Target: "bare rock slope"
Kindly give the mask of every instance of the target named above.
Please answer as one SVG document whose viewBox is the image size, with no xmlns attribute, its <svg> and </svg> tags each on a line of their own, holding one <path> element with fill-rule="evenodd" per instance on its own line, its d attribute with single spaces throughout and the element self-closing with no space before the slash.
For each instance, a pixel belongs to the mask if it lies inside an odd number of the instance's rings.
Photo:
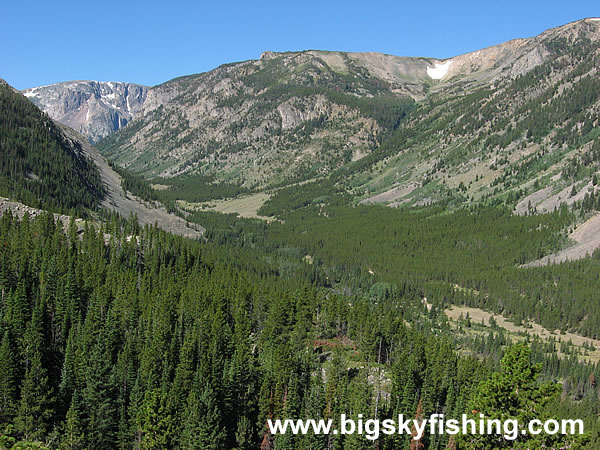
<svg viewBox="0 0 600 450">
<path fill-rule="evenodd" d="M 184 219 L 168 212 L 164 208 L 149 204 L 124 191 L 121 184 L 121 176 L 111 168 L 104 158 L 81 136 L 68 127 L 63 126 L 64 134 L 75 140 L 79 140 L 82 144 L 83 151 L 94 163 L 99 171 L 106 191 L 106 195 L 101 205 L 104 209 L 114 210 L 124 217 L 128 217 L 132 214 L 136 215 L 140 224 L 156 225 L 165 230 L 178 235 L 195 239 L 200 238 L 206 229 L 198 225 L 189 226 Z"/>
<path fill-rule="evenodd" d="M 558 263 L 566 261 L 572 261 L 587 257 L 592 255 L 596 249 L 600 248 L 600 214 L 596 214 L 578 227 L 568 236 L 574 243 L 568 247 L 557 252 L 546 256 L 542 258 L 523 265 L 522 267 L 535 267 Z"/>
<path fill-rule="evenodd" d="M 61 123 L 67 125 L 81 133 L 93 142 L 117 131 L 129 123 L 141 108 L 146 98 L 148 88 L 140 85 L 120 82 L 72 81 L 23 90 L 23 94 L 51 117 Z"/>
</svg>

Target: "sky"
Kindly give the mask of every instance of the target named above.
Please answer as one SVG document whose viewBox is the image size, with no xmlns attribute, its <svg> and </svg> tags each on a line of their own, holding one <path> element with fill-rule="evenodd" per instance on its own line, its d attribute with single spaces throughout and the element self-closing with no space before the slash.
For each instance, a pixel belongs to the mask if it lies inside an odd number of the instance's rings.
<svg viewBox="0 0 600 450">
<path fill-rule="evenodd" d="M 297 51 L 311 49 L 349 51 L 371 51 L 403 56 L 423 56 L 443 59 L 497 44 L 514 38 L 535 36 L 547 29 L 587 17 L 600 17 L 599 1 L 505 0 L 501 2 L 471 1 L 342 1 L 332 0 L 310 1 L 177 1 L 59 1 L 4 0 L 0 13 L 0 77 L 18 89 L 80 79 L 133 82 L 153 86 L 178 76 L 208 71 L 222 64 L 259 58 L 263 51 Z"/>
</svg>

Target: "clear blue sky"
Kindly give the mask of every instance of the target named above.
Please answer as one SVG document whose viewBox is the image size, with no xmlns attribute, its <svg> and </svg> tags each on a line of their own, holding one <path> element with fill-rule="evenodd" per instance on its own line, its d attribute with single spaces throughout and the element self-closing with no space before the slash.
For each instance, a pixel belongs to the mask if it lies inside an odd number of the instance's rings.
<svg viewBox="0 0 600 450">
<path fill-rule="evenodd" d="M 402 56 L 424 56 L 446 58 L 516 38 L 533 36 L 549 28 L 582 18 L 600 16 L 599 1 L 507 0 L 501 2 L 471 1 L 333 1 L 211 1 L 115 1 L 5 0 L 0 10 L 0 76 L 19 89 L 75 79 L 135 82 L 148 85 L 155 85 L 177 76 L 207 71 L 224 63 L 258 58 L 263 50 L 294 51 L 309 49 L 380 52 Z"/>
</svg>

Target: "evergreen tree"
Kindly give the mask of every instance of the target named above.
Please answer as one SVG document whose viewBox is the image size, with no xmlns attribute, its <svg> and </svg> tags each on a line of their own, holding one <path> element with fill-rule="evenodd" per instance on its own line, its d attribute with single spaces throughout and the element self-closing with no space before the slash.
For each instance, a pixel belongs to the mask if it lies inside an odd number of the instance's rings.
<svg viewBox="0 0 600 450">
<path fill-rule="evenodd" d="M 20 401 L 15 421 L 16 429 L 28 440 L 42 439 L 49 430 L 51 420 L 53 416 L 53 404 L 54 400 L 53 389 L 50 384 L 46 368 L 44 364 L 42 350 L 43 343 L 42 324 L 42 315 L 40 308 L 36 308 L 24 334 L 24 354 L 25 372 L 20 391 Z"/>
<path fill-rule="evenodd" d="M 182 448 L 196 449 L 215 450 L 223 448 L 226 437 L 226 432 L 222 425 L 221 414 L 218 407 L 216 397 L 210 385 L 205 385 L 201 388 L 201 382 L 196 379 L 194 388 L 189 394 L 185 413 L 184 426 L 181 441 Z"/>
<path fill-rule="evenodd" d="M 87 442 L 92 443 L 98 448 L 112 448 L 117 427 L 117 412 L 114 400 L 115 390 L 111 382 L 111 356 L 106 350 L 101 334 L 89 357 L 85 372 L 85 386 L 82 392 L 81 403 L 85 418 Z"/>
<path fill-rule="evenodd" d="M 146 392 L 141 408 L 138 412 L 137 423 L 138 432 L 137 433 L 140 449 L 161 449 L 170 447 L 171 434 L 173 429 L 173 422 L 171 417 L 168 413 L 167 402 L 167 396 L 158 389 Z"/>
<path fill-rule="evenodd" d="M 250 421 L 246 416 L 242 416 L 236 425 L 236 431 L 235 435 L 237 448 L 240 450 L 248 450 L 256 448 L 256 440 L 254 430 Z"/>
<path fill-rule="evenodd" d="M 72 450 L 85 448 L 85 441 L 86 443 L 82 418 L 81 407 L 78 392 L 75 391 L 72 397 L 71 404 L 67 413 L 63 431 L 62 433 L 61 446 L 62 449 L 72 449 Z"/>
<path fill-rule="evenodd" d="M 17 377 L 15 356 L 12 343 L 8 331 L 5 331 L 0 344 L 0 426 L 9 423 L 14 415 L 16 410 L 17 400 Z"/>
<path fill-rule="evenodd" d="M 560 391 L 560 386 L 553 382 L 538 383 L 537 379 L 541 369 L 540 364 L 531 364 L 530 359 L 531 350 L 525 342 L 508 348 L 501 362 L 501 372 L 494 373 L 479 385 L 471 402 L 471 410 L 476 412 L 476 422 L 481 414 L 487 419 L 510 420 L 517 420 L 521 428 L 534 418 L 543 421 L 551 417 L 544 413 L 544 408 Z M 516 435 L 516 440 L 507 439 L 504 435 L 486 434 L 462 435 L 460 440 L 465 448 L 480 449 L 513 448 L 517 446 L 525 448 L 555 447 L 563 438 L 559 435 L 552 436 L 542 433 L 536 436 L 521 434 L 519 429 Z"/>
</svg>

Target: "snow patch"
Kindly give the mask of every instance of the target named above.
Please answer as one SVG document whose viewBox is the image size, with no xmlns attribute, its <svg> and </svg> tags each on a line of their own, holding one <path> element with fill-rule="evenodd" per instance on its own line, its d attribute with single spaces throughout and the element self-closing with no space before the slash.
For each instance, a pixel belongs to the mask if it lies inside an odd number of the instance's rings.
<svg viewBox="0 0 600 450">
<path fill-rule="evenodd" d="M 116 95 L 114 91 L 101 97 L 101 100 L 106 104 L 107 104 L 116 108 L 117 95 Z"/>
<path fill-rule="evenodd" d="M 442 78 L 447 74 L 451 64 L 453 64 L 451 60 L 444 63 L 435 63 L 435 67 L 432 68 L 428 67 L 427 70 L 427 74 L 430 78 L 438 80 Z"/>
<path fill-rule="evenodd" d="M 600 18 L 591 18 L 588 20 L 593 21 L 600 21 Z"/>
</svg>

